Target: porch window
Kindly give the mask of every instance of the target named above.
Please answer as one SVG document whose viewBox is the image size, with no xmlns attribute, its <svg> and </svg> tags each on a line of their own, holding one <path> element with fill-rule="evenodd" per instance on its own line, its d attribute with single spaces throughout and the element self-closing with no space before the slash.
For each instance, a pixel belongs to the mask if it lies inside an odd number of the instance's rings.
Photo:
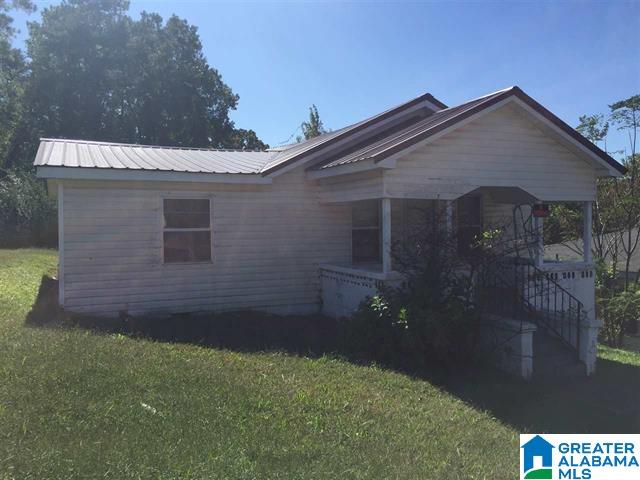
<svg viewBox="0 0 640 480">
<path fill-rule="evenodd" d="M 353 264 L 371 263 L 381 263 L 381 225 L 380 221 L 381 211 L 380 202 L 377 200 L 361 201 L 352 203 L 352 260 Z"/>
<path fill-rule="evenodd" d="M 460 198 L 457 202 L 457 232 L 458 252 L 463 255 L 470 253 L 476 241 L 483 231 L 482 198 L 474 195 Z"/>
<path fill-rule="evenodd" d="M 211 232 L 210 209 L 210 199 L 172 199 L 164 198 L 163 203 L 163 254 L 165 263 L 206 262 L 211 260 Z"/>
</svg>

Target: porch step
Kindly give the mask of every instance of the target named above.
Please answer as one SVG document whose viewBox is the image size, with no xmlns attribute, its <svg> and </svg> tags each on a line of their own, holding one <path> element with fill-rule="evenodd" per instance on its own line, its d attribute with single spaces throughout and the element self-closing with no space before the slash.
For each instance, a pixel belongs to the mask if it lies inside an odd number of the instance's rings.
<svg viewBox="0 0 640 480">
<path fill-rule="evenodd" d="M 584 364 L 576 358 L 576 353 L 563 344 L 560 340 L 541 329 L 540 329 L 533 335 L 533 374 L 534 378 L 543 379 L 553 379 L 578 378 L 586 376 L 586 370 Z"/>
</svg>

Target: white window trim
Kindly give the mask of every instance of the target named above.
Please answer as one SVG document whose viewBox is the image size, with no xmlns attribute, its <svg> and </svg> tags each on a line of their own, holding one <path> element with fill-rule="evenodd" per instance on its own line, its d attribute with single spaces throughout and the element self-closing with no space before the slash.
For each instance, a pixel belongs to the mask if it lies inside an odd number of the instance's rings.
<svg viewBox="0 0 640 480">
<path fill-rule="evenodd" d="M 210 265 L 214 263 L 214 252 L 213 217 L 213 195 L 201 194 L 190 192 L 172 192 L 161 195 L 159 201 L 159 210 L 160 244 L 160 256 L 161 264 L 166 267 L 182 266 L 187 265 Z M 165 250 L 164 245 L 164 232 L 189 232 L 192 231 L 210 231 L 210 259 L 206 260 L 185 262 L 166 262 L 164 255 Z M 198 228 L 164 228 L 164 199 L 185 200 L 190 200 L 197 199 L 209 201 L 209 228 L 202 227 Z"/>
</svg>

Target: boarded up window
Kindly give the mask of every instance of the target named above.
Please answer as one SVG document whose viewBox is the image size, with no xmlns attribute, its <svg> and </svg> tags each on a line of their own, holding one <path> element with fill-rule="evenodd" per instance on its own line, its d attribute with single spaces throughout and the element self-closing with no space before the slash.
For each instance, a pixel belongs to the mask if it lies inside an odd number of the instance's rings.
<svg viewBox="0 0 640 480">
<path fill-rule="evenodd" d="M 377 263 L 381 262 L 380 202 L 376 200 L 355 202 L 352 205 L 352 260 L 354 264 L 363 263 Z"/>
<path fill-rule="evenodd" d="M 210 199 L 163 199 L 164 230 L 163 235 L 164 263 L 205 262 L 211 260 L 211 242 Z"/>
</svg>

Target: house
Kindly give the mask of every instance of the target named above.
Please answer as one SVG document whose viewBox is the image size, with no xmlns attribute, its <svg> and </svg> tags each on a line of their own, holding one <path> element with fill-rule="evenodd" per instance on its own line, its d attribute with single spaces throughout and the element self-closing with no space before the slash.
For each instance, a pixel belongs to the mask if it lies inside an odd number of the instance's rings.
<svg viewBox="0 0 640 480">
<path fill-rule="evenodd" d="M 444 206 L 452 227 L 471 234 L 503 217 L 513 217 L 514 208 L 538 203 L 581 202 L 585 213 L 584 241 L 590 244 L 591 206 L 596 197 L 596 179 L 623 174 L 622 166 L 522 91 L 513 86 L 450 108 L 428 93 L 355 124 L 297 144 L 256 152 L 175 148 L 60 139 L 42 139 L 35 161 L 38 176 L 46 179 L 59 204 L 59 302 L 67 311 L 114 317 L 123 310 L 133 315 L 146 314 L 253 309 L 283 314 L 323 313 L 333 316 L 349 315 L 364 297 L 374 294 L 381 283 L 401 280 L 392 265 L 391 244 L 415 221 L 412 212 Z M 581 262 L 545 262 L 541 240 L 528 265 L 518 267 L 527 292 L 522 301 L 529 311 L 543 313 L 540 321 L 593 372 L 598 324 L 595 318 L 593 264 L 588 248 Z M 523 361 L 518 370 L 524 377 L 531 374 L 532 336 L 537 327 L 520 321 L 517 332 L 525 332 L 515 347 Z M 554 287 L 543 292 L 536 288 L 543 280 Z M 543 219 L 535 218 L 537 232 L 542 229 Z"/>
</svg>

